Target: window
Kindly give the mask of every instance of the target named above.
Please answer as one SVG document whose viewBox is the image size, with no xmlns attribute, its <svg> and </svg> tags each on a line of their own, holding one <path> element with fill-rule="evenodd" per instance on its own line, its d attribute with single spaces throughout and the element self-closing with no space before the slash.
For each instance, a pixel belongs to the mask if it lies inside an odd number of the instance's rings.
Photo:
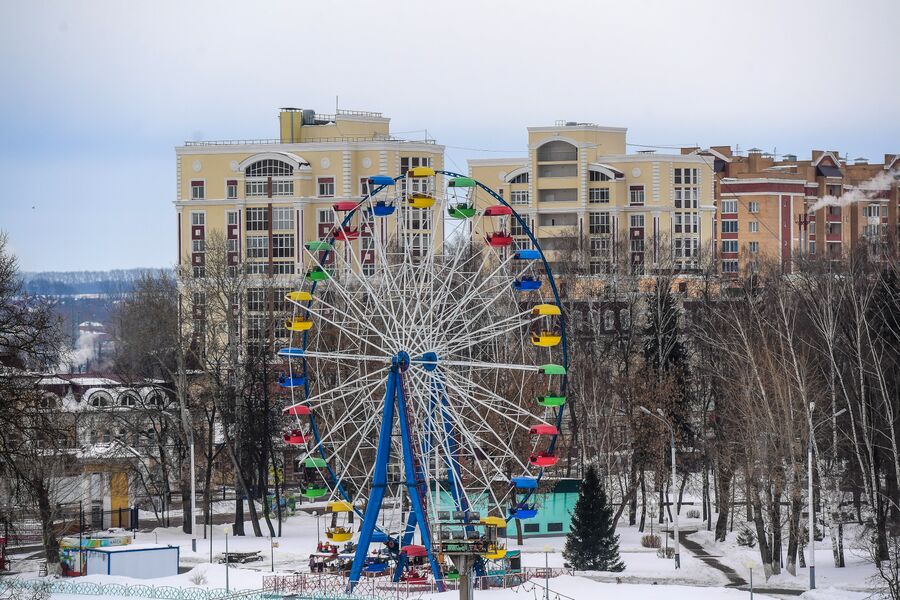
<svg viewBox="0 0 900 600">
<path fill-rule="evenodd" d="M 232 226 L 237 226 L 239 223 L 239 213 L 236 211 L 227 211 L 227 225 Z"/>
<path fill-rule="evenodd" d="M 295 274 L 295 266 L 293 262 L 275 262 L 271 265 L 273 266 L 272 273 L 276 275 Z"/>
<path fill-rule="evenodd" d="M 738 253 L 738 245 L 737 240 L 723 240 L 722 245 L 722 253 Z"/>
<path fill-rule="evenodd" d="M 191 181 L 191 200 L 201 200 L 205 198 L 205 182 L 201 181 Z"/>
<path fill-rule="evenodd" d="M 675 233 L 697 233 L 699 226 L 699 215 L 696 213 L 674 213 L 673 218 L 673 228 Z"/>
<path fill-rule="evenodd" d="M 136 407 L 138 403 L 135 395 L 131 393 L 123 393 L 119 398 L 119 405 L 123 407 Z"/>
<path fill-rule="evenodd" d="M 810 254 L 815 254 L 816 252 L 816 242 L 814 241 L 809 241 L 808 244 L 808 249 Z"/>
<path fill-rule="evenodd" d="M 610 214 L 607 212 L 593 212 L 589 214 L 589 234 L 610 234 Z"/>
<path fill-rule="evenodd" d="M 539 202 L 574 202 L 578 200 L 576 189 L 541 189 L 539 192 Z"/>
<path fill-rule="evenodd" d="M 559 522 L 553 523 L 547 523 L 547 532 L 559 532 L 563 531 L 563 523 Z"/>
<path fill-rule="evenodd" d="M 863 210 L 865 217 L 870 218 L 879 218 L 882 214 L 881 206 L 877 204 L 870 204 L 865 206 Z M 885 205 L 885 209 L 887 208 Z"/>
<path fill-rule="evenodd" d="M 550 162 L 557 161 L 577 161 L 577 148 L 573 145 L 567 142 L 560 140 L 555 140 L 544 144 L 537 149 L 537 160 L 542 162 L 546 161 Z"/>
<path fill-rule="evenodd" d="M 759 252 L 759 242 L 757 241 L 752 241 L 748 243 L 748 248 L 750 253 L 754 254 L 758 254 Z"/>
<path fill-rule="evenodd" d="M 697 208 L 698 203 L 699 191 L 697 187 L 678 187 L 674 189 L 674 202 L 676 208 Z"/>
<path fill-rule="evenodd" d="M 368 196 L 370 192 L 369 183 L 369 177 L 360 178 L 359 183 L 360 196 L 363 197 Z"/>
<path fill-rule="evenodd" d="M 645 222 L 643 214 L 635 214 L 630 216 L 630 227 L 635 228 L 643 228 Z"/>
<path fill-rule="evenodd" d="M 593 258 L 608 258 L 610 246 L 610 239 L 605 237 L 603 238 L 592 238 L 590 241 L 590 256 Z"/>
<path fill-rule="evenodd" d="M 535 523 L 524 523 L 524 533 L 538 533 L 540 529 L 539 524 Z"/>
<path fill-rule="evenodd" d="M 737 214 L 737 200 L 722 200 L 722 205 L 721 214 Z"/>
<path fill-rule="evenodd" d="M 272 258 L 294 258 L 294 234 L 274 234 L 272 237 Z"/>
<path fill-rule="evenodd" d="M 237 199 L 237 180 L 227 180 L 226 185 L 226 195 L 227 199 Z"/>
<path fill-rule="evenodd" d="M 266 330 L 266 316 L 262 315 L 250 315 L 247 319 L 247 339 L 264 339 Z"/>
<path fill-rule="evenodd" d="M 520 223 L 518 219 L 512 219 L 510 226 L 510 235 L 515 236 L 524 236 L 526 235 L 524 226 Z"/>
<path fill-rule="evenodd" d="M 722 220 L 722 233 L 738 233 L 738 220 Z"/>
<path fill-rule="evenodd" d="M 511 184 L 525 184 L 529 183 L 530 179 L 530 173 L 526 172 L 518 175 L 513 178 L 508 182 Z"/>
<path fill-rule="evenodd" d="M 538 176 L 550 178 L 557 177 L 573 177 L 577 176 L 577 164 L 551 164 L 547 165 L 538 165 Z"/>
<path fill-rule="evenodd" d="M 431 221 L 432 211 L 428 209 L 413 209 L 415 208 L 405 210 L 405 226 L 407 229 L 420 230 L 424 229 L 425 230 L 431 229 Z"/>
<path fill-rule="evenodd" d="M 604 330 L 610 331 L 614 329 L 615 325 L 615 314 L 613 310 L 608 309 L 604 311 L 604 318 L 603 316 L 604 324 Z"/>
<path fill-rule="evenodd" d="M 842 185 L 826 185 L 826 195 L 837 197 L 840 197 L 842 194 Z"/>
<path fill-rule="evenodd" d="M 98 408 L 108 407 L 112 404 L 110 396 L 105 392 L 97 392 L 92 394 L 89 400 L 90 406 Z"/>
<path fill-rule="evenodd" d="M 589 180 L 593 182 L 595 181 L 599 181 L 603 182 L 607 181 L 611 181 L 611 179 L 607 174 L 600 171 L 592 170 L 589 173 Z"/>
<path fill-rule="evenodd" d="M 235 238 L 230 239 L 226 240 L 227 248 L 227 252 L 231 253 L 238 252 L 239 248 L 239 240 Z"/>
<path fill-rule="evenodd" d="M 644 252 L 644 241 L 642 237 L 637 239 L 631 239 L 630 244 L 631 252 L 639 253 Z"/>
<path fill-rule="evenodd" d="M 293 230 L 294 224 L 294 213 L 293 208 L 285 207 L 276 207 L 272 209 L 272 230 Z"/>
<path fill-rule="evenodd" d="M 246 252 L 247 258 L 268 258 L 268 237 L 264 236 L 248 236 L 246 239 Z"/>
<path fill-rule="evenodd" d="M 409 169 L 421 166 L 426 167 L 431 167 L 431 157 L 421 157 L 415 156 L 411 157 L 407 156 L 405 157 L 401 157 L 401 174 L 405 174 Z"/>
<path fill-rule="evenodd" d="M 674 168 L 674 184 L 698 185 L 699 181 L 699 169 L 695 168 Z"/>
<path fill-rule="evenodd" d="M 589 203 L 609 203 L 610 197 L 610 192 L 609 188 L 590 188 L 589 191 Z"/>
<path fill-rule="evenodd" d="M 629 205 L 644 205 L 644 188 L 641 184 L 641 186 L 630 186 L 629 191 Z"/>
<path fill-rule="evenodd" d="M 329 208 L 325 209 L 319 209 L 317 212 L 317 224 L 322 225 L 333 225 L 335 220 L 333 209 Z"/>
<path fill-rule="evenodd" d="M 759 202 L 755 201 L 750 201 L 748 204 L 749 208 L 749 212 L 754 214 L 759 212 Z"/>
<path fill-rule="evenodd" d="M 751 233 L 758 233 L 759 229 L 759 222 L 757 221 L 751 221 L 748 226 L 750 234 Z"/>
<path fill-rule="evenodd" d="M 526 189 L 522 191 L 512 191 L 510 195 L 511 204 L 516 205 L 525 205 L 529 204 L 530 200 L 529 193 Z"/>
<path fill-rule="evenodd" d="M 201 253 L 205 252 L 205 240 L 192 240 L 192 253 Z"/>
<path fill-rule="evenodd" d="M 675 258 L 689 258 L 698 256 L 699 246 L 699 239 L 695 238 L 675 238 L 673 241 L 674 252 Z"/>
<path fill-rule="evenodd" d="M 320 177 L 318 180 L 318 197 L 333 197 L 335 194 L 335 183 L 333 177 Z"/>
<path fill-rule="evenodd" d="M 247 288 L 247 310 L 253 312 L 265 311 L 267 308 L 267 297 L 265 288 Z"/>
<path fill-rule="evenodd" d="M 722 263 L 722 273 L 738 273 L 738 260 L 724 260 Z"/>
<path fill-rule="evenodd" d="M 201 212 L 191 212 L 191 222 L 192 226 L 205 226 L 205 213 Z"/>
<path fill-rule="evenodd" d="M 293 175 L 293 167 L 288 163 L 275 159 L 265 159 L 254 162 L 245 169 L 245 177 L 264 177 L 289 176 Z"/>
<path fill-rule="evenodd" d="M 269 228 L 269 217 L 267 208 L 246 208 L 246 231 L 267 231 Z"/>
</svg>

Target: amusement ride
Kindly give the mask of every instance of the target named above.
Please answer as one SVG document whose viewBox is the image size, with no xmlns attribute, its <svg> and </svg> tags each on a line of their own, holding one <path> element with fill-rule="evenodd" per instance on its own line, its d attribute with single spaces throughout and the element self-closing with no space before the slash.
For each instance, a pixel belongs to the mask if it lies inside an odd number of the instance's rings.
<svg viewBox="0 0 900 600">
<path fill-rule="evenodd" d="M 567 354 L 564 316 L 551 268 L 527 222 L 501 195 L 473 178 L 420 165 L 397 177 L 375 176 L 368 180 L 369 193 L 360 200 L 334 202 L 334 226 L 303 246 L 307 266 L 303 287 L 287 294 L 293 311 L 286 324 L 292 341 L 277 352 L 284 365 L 279 384 L 286 395 L 284 443 L 295 448 L 302 473 L 302 497 L 325 504 L 332 518 L 318 549 L 337 556 L 351 591 L 363 576 L 389 576 L 394 581 L 443 583 L 458 578 L 460 588 L 508 554 L 503 542 L 509 521 L 533 519 L 541 509 L 534 498 L 545 469 L 555 464 L 566 403 Z M 443 231 L 442 239 L 431 239 L 432 231 Z M 436 183 L 445 178 L 447 187 L 438 191 Z"/>
</svg>

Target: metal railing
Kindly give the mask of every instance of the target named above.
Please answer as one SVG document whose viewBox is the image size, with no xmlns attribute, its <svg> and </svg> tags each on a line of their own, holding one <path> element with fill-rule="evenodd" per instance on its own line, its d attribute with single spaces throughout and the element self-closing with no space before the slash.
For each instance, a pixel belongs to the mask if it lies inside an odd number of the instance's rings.
<svg viewBox="0 0 900 600">
<path fill-rule="evenodd" d="M 136 585 L 128 585 L 116 583 L 103 584 L 99 583 L 60 579 L 36 579 L 2 578 L 0 582 L 0 597 L 4 597 L 8 593 L 14 597 L 13 593 L 19 591 L 115 598 L 146 598 L 164 600 L 224 600 L 234 598 L 250 600 L 263 600 L 268 597 L 260 590 L 229 592 L 221 588 L 212 588 Z"/>
<path fill-rule="evenodd" d="M 286 142 L 279 139 L 243 139 L 221 140 L 189 140 L 184 142 L 184 147 L 215 146 L 240 145 L 272 145 L 314 143 L 325 142 L 355 142 L 384 141 L 400 143 L 437 144 L 435 139 L 414 140 L 399 138 L 384 134 L 375 134 L 370 136 L 343 136 L 318 138 L 303 142 Z"/>
</svg>

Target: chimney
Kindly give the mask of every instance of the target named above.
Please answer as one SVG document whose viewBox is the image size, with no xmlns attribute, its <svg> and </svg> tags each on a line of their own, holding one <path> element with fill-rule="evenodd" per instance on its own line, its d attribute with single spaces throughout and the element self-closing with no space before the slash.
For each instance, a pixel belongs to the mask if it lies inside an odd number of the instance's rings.
<svg viewBox="0 0 900 600">
<path fill-rule="evenodd" d="M 730 146 L 711 146 L 710 149 L 715 151 L 723 155 L 730 158 L 733 156 L 732 150 Z"/>
</svg>

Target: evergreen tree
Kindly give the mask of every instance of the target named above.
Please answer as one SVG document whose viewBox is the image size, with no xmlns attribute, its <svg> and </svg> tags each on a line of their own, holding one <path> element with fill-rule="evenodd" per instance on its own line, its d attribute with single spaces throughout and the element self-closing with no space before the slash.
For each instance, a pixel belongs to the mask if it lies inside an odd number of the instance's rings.
<svg viewBox="0 0 900 600">
<path fill-rule="evenodd" d="M 608 503 L 605 491 L 600 483 L 594 467 L 590 465 L 580 486 L 579 497 L 576 503 L 563 555 L 571 566 L 577 570 L 596 570 L 618 572 L 623 571 L 625 567 L 619 556 L 618 537 L 614 532 L 612 507 Z"/>
</svg>

